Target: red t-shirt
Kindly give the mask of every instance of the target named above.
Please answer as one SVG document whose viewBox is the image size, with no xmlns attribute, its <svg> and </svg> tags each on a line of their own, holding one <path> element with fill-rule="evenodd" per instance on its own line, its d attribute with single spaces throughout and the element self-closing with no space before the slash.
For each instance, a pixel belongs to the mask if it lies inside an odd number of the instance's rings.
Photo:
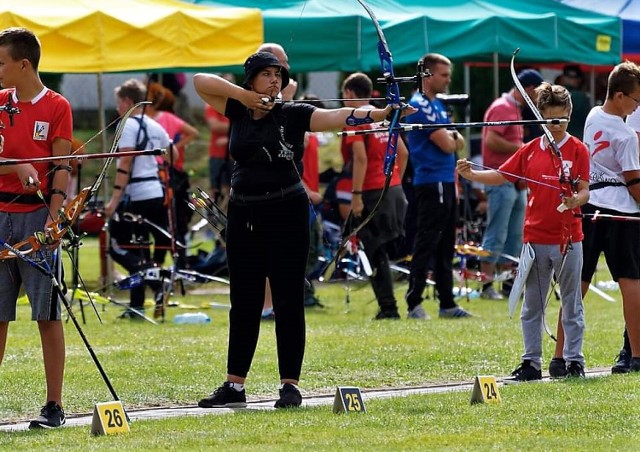
<svg viewBox="0 0 640 452">
<path fill-rule="evenodd" d="M 319 141 L 317 136 L 313 133 L 307 133 L 307 143 L 304 152 L 302 161 L 303 165 L 303 171 L 302 180 L 307 187 L 313 191 L 318 192 L 319 190 L 319 168 L 318 153 Z"/>
<path fill-rule="evenodd" d="M 530 192 L 527 203 L 524 226 L 524 243 L 555 244 L 561 245 L 567 239 L 565 225 L 570 228 L 570 237 L 573 242 L 583 241 L 583 235 L 580 218 L 575 217 L 573 213 L 579 213 L 581 209 L 567 210 L 561 213 L 557 209 L 561 201 L 560 193 L 568 193 L 568 184 L 562 184 L 562 191 L 534 183 L 527 183 Z M 533 180 L 560 187 L 559 176 L 562 170 L 558 159 L 549 148 L 542 148 L 542 137 L 538 137 L 520 148 L 509 160 L 500 166 L 500 170 L 514 174 L 521 175 Z M 572 179 L 578 178 L 583 181 L 589 181 L 589 154 L 585 145 L 579 139 L 567 134 L 563 140 L 558 144 L 562 157 L 563 166 L 568 168 Z M 504 175 L 509 180 L 513 182 L 518 178 Z"/>
<path fill-rule="evenodd" d="M 211 134 L 209 149 L 209 157 L 214 158 L 218 158 L 222 159 L 226 158 L 228 146 L 227 147 L 228 142 L 226 140 L 223 146 L 218 143 L 219 138 L 227 137 L 227 133 L 223 134 L 216 133 L 212 131 Z M 212 118 L 216 119 L 223 122 L 229 122 L 228 118 L 211 107 L 210 105 L 206 104 L 204 112 L 205 120 Z"/>
<path fill-rule="evenodd" d="M 178 142 L 181 133 L 185 123 L 181 118 L 171 112 L 159 111 L 156 116 L 151 119 L 153 119 L 160 124 L 167 133 L 174 144 Z M 184 147 L 178 147 L 178 159 L 173 162 L 174 167 L 182 171 L 184 164 L 184 155 L 185 151 Z"/>
<path fill-rule="evenodd" d="M 70 103 L 61 95 L 46 88 L 30 102 L 20 102 L 15 98 L 13 89 L 0 90 L 0 105 L 6 105 L 10 99 L 12 105 L 18 108 L 20 112 L 13 115 L 13 126 L 7 111 L 0 112 L 0 119 L 6 127 L 1 131 L 4 138 L 4 147 L 1 157 L 14 159 L 45 157 L 52 157 L 52 148 L 55 138 L 61 138 L 72 142 L 72 115 Z M 0 176 L 0 192 L 20 194 L 26 193 L 23 189 L 22 185 L 15 173 Z M 37 170 L 41 189 L 45 195 L 49 194 L 52 163 L 34 163 L 33 167 Z M 7 212 L 30 212 L 42 207 L 44 205 L 30 204 L 20 204 L 16 202 L 0 202 L 0 210 Z"/>
<path fill-rule="evenodd" d="M 496 169 L 508 159 L 513 154 L 499 153 L 494 151 L 486 145 L 486 136 L 489 130 L 499 135 L 506 140 L 521 146 L 523 143 L 524 129 L 522 125 L 506 125 L 500 126 L 484 127 L 482 131 L 482 152 L 483 164 L 488 167 Z M 484 117 L 484 121 L 492 121 L 522 120 L 521 110 L 513 97 L 510 94 L 506 93 L 494 101 L 487 110 Z"/>
<path fill-rule="evenodd" d="M 343 140 L 343 148 L 347 148 L 352 156 L 352 149 L 353 143 L 360 142 L 364 143 L 367 156 L 367 166 L 363 184 L 362 190 L 374 190 L 383 188 L 386 177 L 383 171 L 384 167 L 384 162 L 389 138 L 389 134 L 386 132 L 371 133 L 364 135 L 346 136 Z M 390 186 L 399 185 L 401 182 L 399 174 L 397 159 L 393 171 L 393 175 L 390 182 Z M 371 124 L 347 127 L 343 130 L 365 130 L 373 128 Z"/>
</svg>

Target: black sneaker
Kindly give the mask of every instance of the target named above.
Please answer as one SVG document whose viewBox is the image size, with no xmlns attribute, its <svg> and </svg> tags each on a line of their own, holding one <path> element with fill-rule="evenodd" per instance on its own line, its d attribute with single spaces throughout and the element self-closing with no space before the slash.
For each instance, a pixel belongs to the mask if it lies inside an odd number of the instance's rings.
<svg viewBox="0 0 640 452">
<path fill-rule="evenodd" d="M 568 366 L 567 369 L 567 377 L 571 377 L 584 378 L 585 376 L 584 367 L 580 362 L 576 361 L 571 361 Z"/>
<path fill-rule="evenodd" d="M 632 357 L 634 358 L 631 358 L 630 367 L 630 371 L 633 372 L 640 372 L 640 358 L 636 357 Z"/>
<path fill-rule="evenodd" d="M 64 425 L 66 421 L 63 409 L 54 401 L 49 401 L 41 410 L 40 415 L 34 420 L 30 421 L 29 429 L 50 428 L 56 428 Z"/>
<path fill-rule="evenodd" d="M 514 380 L 520 382 L 528 381 L 541 380 L 542 378 L 541 370 L 535 369 L 531 364 L 530 360 L 524 360 L 511 374 Z"/>
<path fill-rule="evenodd" d="M 631 369 L 631 354 L 622 348 L 616 359 L 616 363 L 614 365 L 611 369 L 612 374 L 623 374 L 628 373 Z"/>
<path fill-rule="evenodd" d="M 562 378 L 568 375 L 566 361 L 562 358 L 554 358 L 550 361 L 549 368 L 549 374 L 551 378 Z"/>
<path fill-rule="evenodd" d="M 242 408 L 247 407 L 245 390 L 237 391 L 231 386 L 231 382 L 227 381 L 207 397 L 203 398 L 198 402 L 198 406 L 202 408 Z"/>
<path fill-rule="evenodd" d="M 277 408 L 292 408 L 299 407 L 302 402 L 302 397 L 299 391 L 295 385 L 289 383 L 285 383 L 279 391 L 280 398 L 276 401 L 274 407 Z"/>
<path fill-rule="evenodd" d="M 400 319 L 400 316 L 397 310 L 398 309 L 386 309 L 384 310 L 380 310 L 375 317 L 374 320 L 393 319 Z"/>
</svg>

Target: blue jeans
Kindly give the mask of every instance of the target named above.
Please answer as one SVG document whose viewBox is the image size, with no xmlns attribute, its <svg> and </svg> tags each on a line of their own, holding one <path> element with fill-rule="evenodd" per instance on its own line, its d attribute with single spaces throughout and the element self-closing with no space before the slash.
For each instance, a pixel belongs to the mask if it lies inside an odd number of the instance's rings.
<svg viewBox="0 0 640 452">
<path fill-rule="evenodd" d="M 508 182 L 501 185 L 485 187 L 488 200 L 487 225 L 483 238 L 482 248 L 491 252 L 491 256 L 483 257 L 483 261 L 494 263 L 507 261 L 503 258 L 499 259 L 503 253 L 516 257 L 520 255 L 523 237 L 523 227 L 526 202 L 526 190 L 517 190 L 513 183 Z"/>
</svg>

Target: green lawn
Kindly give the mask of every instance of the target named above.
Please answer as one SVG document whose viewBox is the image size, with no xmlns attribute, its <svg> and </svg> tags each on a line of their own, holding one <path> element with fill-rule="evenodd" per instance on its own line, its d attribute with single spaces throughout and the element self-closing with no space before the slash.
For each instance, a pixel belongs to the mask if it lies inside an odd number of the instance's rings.
<svg viewBox="0 0 640 452">
<path fill-rule="evenodd" d="M 377 450 L 570 448 L 633 449 L 640 425 L 638 403 L 640 384 L 637 374 L 544 384 L 528 384 L 501 388 L 503 404 L 471 406 L 466 392 L 367 401 L 368 413 L 361 415 L 333 415 L 330 405 L 287 412 L 236 411 L 233 415 L 133 422 L 129 436 L 92 438 L 87 427 L 41 432 L 0 433 L 0 447 L 18 449 L 208 450 L 229 447 L 251 450 L 322 450 L 373 449 Z M 343 284 L 318 285 L 318 293 L 325 307 L 307 309 L 307 348 L 301 384 L 304 396 L 333 393 L 337 385 L 354 385 L 363 389 L 408 386 L 472 380 L 475 375 L 507 375 L 519 362 L 522 346 L 519 321 L 508 317 L 506 302 L 462 299 L 461 304 L 476 316 L 470 319 L 437 320 L 437 304 L 431 299 L 424 303 L 433 321 L 372 321 L 377 309 L 370 287 L 361 283 L 351 285 L 350 304 L 346 305 Z M 177 325 L 170 321 L 175 314 L 194 311 L 176 307 L 170 308 L 166 324 L 156 325 L 117 319 L 121 309 L 113 305 L 99 305 L 102 325 L 88 308 L 83 329 L 126 408 L 193 404 L 224 380 L 228 327 L 225 310 L 208 308 L 210 302 L 228 303 L 228 295 L 218 294 L 177 296 L 176 301 L 211 315 L 211 324 Z M 11 325 L 5 358 L 0 370 L 0 422 L 30 419 L 43 403 L 44 387 L 39 338 L 26 306 L 19 306 L 19 320 Z M 65 324 L 68 352 L 64 396 L 66 411 L 71 415 L 91 412 L 95 403 L 112 400 L 108 390 L 71 322 Z M 620 302 L 610 303 L 591 293 L 586 300 L 587 329 L 584 347 L 588 367 L 609 367 L 621 344 L 622 318 Z M 246 391 L 250 400 L 276 397 L 278 383 L 273 322 L 264 324 Z M 98 253 L 96 239 L 87 238 L 81 250 L 81 273 L 94 289 L 98 272 Z M 553 327 L 559 303 L 552 298 L 547 323 Z M 399 283 L 396 290 L 403 314 L 405 283 Z M 553 344 L 545 335 L 545 360 L 550 360 Z M 128 300 L 128 292 L 114 292 L 119 299 Z M 209 289 L 225 289 L 210 284 Z M 603 270 L 599 278 L 608 279 Z"/>
</svg>

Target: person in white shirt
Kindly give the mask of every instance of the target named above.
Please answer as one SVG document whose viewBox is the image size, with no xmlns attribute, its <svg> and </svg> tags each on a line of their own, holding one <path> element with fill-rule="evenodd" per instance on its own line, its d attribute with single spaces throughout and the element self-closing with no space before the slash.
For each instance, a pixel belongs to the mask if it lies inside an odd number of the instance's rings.
<svg viewBox="0 0 640 452">
<path fill-rule="evenodd" d="M 589 114 L 585 123 L 584 142 L 590 151 L 590 200 L 582 209 L 585 238 L 583 242 L 584 260 L 582 271 L 582 297 L 587 293 L 601 253 L 604 252 L 607 264 L 614 281 L 618 282 L 621 291 L 626 329 L 624 346 L 611 373 L 626 373 L 630 371 L 640 371 L 640 207 L 640 179 L 639 136 L 629 124 L 635 124 L 637 114 L 633 115 L 640 103 L 640 66 L 628 61 L 616 66 L 609 75 L 607 97 L 603 105 L 594 107 Z M 554 362 L 560 363 L 563 340 L 563 331 L 559 327 Z M 639 218 L 639 221 L 620 221 L 603 218 L 598 219 L 597 215 L 614 215 Z M 629 123 L 625 123 L 625 118 L 630 115 Z M 554 375 L 550 365 L 550 374 Z"/>
</svg>

